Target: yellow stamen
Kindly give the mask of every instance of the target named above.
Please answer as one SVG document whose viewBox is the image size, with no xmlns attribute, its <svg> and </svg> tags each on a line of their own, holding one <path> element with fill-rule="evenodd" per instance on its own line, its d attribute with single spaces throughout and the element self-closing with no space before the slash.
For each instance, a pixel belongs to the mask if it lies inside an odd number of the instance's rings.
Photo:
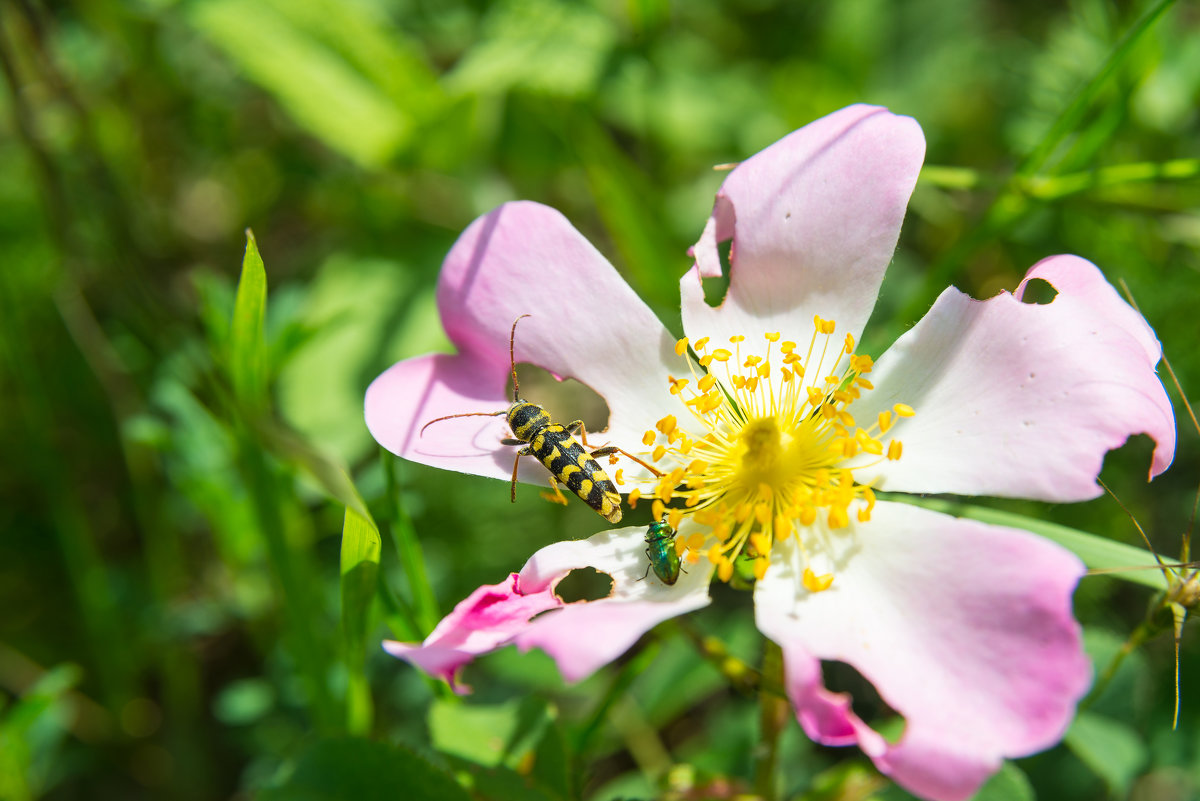
<svg viewBox="0 0 1200 801">
<path fill-rule="evenodd" d="M 717 574 L 720 579 L 725 582 L 729 582 L 733 574 L 733 565 L 731 561 L 726 558 L 721 558 L 717 564 Z"/>
<path fill-rule="evenodd" d="M 835 577 L 831 574 L 825 574 L 818 577 L 811 568 L 806 567 L 803 572 L 802 579 L 803 587 L 813 593 L 824 591 L 830 587 Z"/>
<path fill-rule="evenodd" d="M 821 537 L 855 537 L 862 531 L 851 524 L 869 525 L 876 498 L 870 487 L 855 480 L 856 471 L 899 457 L 903 446 L 889 435 L 899 418 L 914 414 L 910 405 L 896 404 L 863 427 L 855 420 L 854 403 L 873 386 L 865 377 L 875 366 L 870 356 L 854 353 L 855 337 L 849 333 L 834 341 L 836 322 L 815 316 L 806 351 L 777 332 L 764 332 L 765 352 L 744 352 L 744 335 L 728 337 L 735 350 L 720 348 L 701 354 L 709 339 L 700 337 L 691 347 L 700 357 L 691 364 L 691 379 L 670 377 L 669 390 L 679 397 L 684 414 L 664 416 L 643 438 L 643 456 L 658 464 L 659 474 L 640 481 L 640 494 L 629 493 L 631 506 L 640 497 L 651 498 L 655 518 L 665 515 L 673 529 L 690 517 L 695 528 L 675 540 L 676 551 L 690 562 L 705 558 L 724 581 L 749 572 L 760 579 L 780 552 L 775 544 L 793 539 L 805 566 L 800 584 L 811 593 L 829 588 L 834 574 L 816 575 L 808 566 L 807 548 L 819 543 Z M 689 339 L 675 343 L 679 355 L 686 353 Z"/>
</svg>

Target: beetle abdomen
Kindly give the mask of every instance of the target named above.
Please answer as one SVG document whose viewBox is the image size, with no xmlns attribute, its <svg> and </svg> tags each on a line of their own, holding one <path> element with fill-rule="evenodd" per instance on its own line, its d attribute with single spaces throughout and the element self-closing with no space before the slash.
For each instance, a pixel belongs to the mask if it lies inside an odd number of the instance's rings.
<svg viewBox="0 0 1200 801">
<path fill-rule="evenodd" d="M 615 523 L 621 520 L 620 496 L 614 484 L 602 467 L 561 424 L 551 424 L 544 427 L 534 435 L 529 444 L 530 451 L 537 457 L 556 479 L 609 521 Z"/>
</svg>

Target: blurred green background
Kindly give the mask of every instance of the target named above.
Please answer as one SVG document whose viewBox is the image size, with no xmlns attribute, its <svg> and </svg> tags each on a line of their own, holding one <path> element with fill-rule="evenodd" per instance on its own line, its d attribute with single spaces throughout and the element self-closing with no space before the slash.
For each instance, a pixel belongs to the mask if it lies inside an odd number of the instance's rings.
<svg viewBox="0 0 1200 801">
<path fill-rule="evenodd" d="M 751 782 L 759 712 L 693 644 L 709 633 L 753 664 L 761 647 L 745 594 L 723 591 L 713 609 L 650 635 L 628 659 L 576 687 L 565 687 L 544 655 L 500 651 L 467 672 L 476 694 L 463 704 L 378 648 L 380 637 L 416 638 L 477 585 L 499 581 L 542 544 L 597 531 L 597 518 L 580 504 L 553 507 L 527 486 L 511 506 L 506 486 L 381 457 L 361 421 L 364 387 L 394 360 L 446 347 L 432 298 L 440 261 L 462 227 L 500 202 L 525 197 L 561 208 L 677 332 L 679 279 L 723 175 L 711 166 L 739 160 L 813 119 L 855 101 L 883 104 L 922 123 L 929 154 L 865 348 L 876 355 L 951 283 L 982 298 L 1015 286 L 1027 267 L 1048 254 L 1077 252 L 1127 284 L 1162 341 L 1185 390 L 1197 388 L 1200 284 L 1200 12 L 1194 3 L 1110 2 L 667 0 L 180 0 L 0 2 L 0 490 L 0 798 L 453 798 L 465 784 L 477 798 L 729 797 Z M 1184 631 L 1180 730 L 1171 732 L 1175 664 L 1169 635 L 1136 650 L 1061 746 L 1004 770 L 987 797 L 1188 799 L 1200 795 L 1200 646 Z M 1106 461 L 1105 478 L 1169 558 L 1178 556 L 1198 479 L 1197 434 L 1171 386 L 1181 426 L 1175 466 L 1148 486 L 1149 442 L 1141 436 Z M 808 745 L 793 724 L 782 736 L 780 798 L 906 797 L 878 779 L 858 752 Z M 1150 589 L 1108 577 L 1085 578 L 1076 605 L 1101 670 L 1154 601 Z M 1000 507 L 1132 544 L 1139 538 L 1112 498 L 1066 508 L 1008 502 Z M 261 352 L 252 293 L 240 328 L 230 325 L 247 226 L 255 231 L 270 290 Z M 604 409 L 583 391 L 541 380 L 536 394 L 555 413 L 603 427 Z M 862 693 L 858 677 L 831 669 L 830 682 Z"/>
</svg>

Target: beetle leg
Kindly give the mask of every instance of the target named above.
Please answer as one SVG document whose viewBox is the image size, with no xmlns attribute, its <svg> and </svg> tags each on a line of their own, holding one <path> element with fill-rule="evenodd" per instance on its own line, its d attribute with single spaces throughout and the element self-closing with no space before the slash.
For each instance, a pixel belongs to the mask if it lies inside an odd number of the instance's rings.
<svg viewBox="0 0 1200 801">
<path fill-rule="evenodd" d="M 552 474 L 549 479 L 553 493 L 542 492 L 541 495 L 545 499 L 565 506 L 569 503 L 561 491 L 559 483 Z"/>
<path fill-rule="evenodd" d="M 637 581 L 642 581 L 647 577 L 652 565 L 652 562 L 647 564 L 646 570 L 641 578 L 637 579 Z M 648 560 L 651 558 L 650 553 L 650 549 L 648 548 L 644 550 Z"/>
<path fill-rule="evenodd" d="M 522 455 L 525 455 L 525 448 L 518 450 L 514 459 L 514 464 L 511 481 L 510 501 L 515 503 L 515 498 L 518 468 L 520 459 Z"/>
<path fill-rule="evenodd" d="M 591 450 L 590 453 L 593 457 L 610 455 L 619 453 L 623 455 L 647 469 L 656 477 L 661 478 L 664 474 L 638 457 L 619 447 L 609 445 Z M 580 420 L 572 422 L 567 428 L 572 434 L 579 433 L 581 443 L 586 450 L 592 448 L 587 441 L 585 424 Z"/>
</svg>

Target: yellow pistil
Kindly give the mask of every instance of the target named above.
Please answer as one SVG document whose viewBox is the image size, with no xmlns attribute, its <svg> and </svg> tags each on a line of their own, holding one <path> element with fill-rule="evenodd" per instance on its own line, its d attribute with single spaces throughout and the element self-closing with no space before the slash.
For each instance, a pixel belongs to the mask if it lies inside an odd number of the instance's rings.
<svg viewBox="0 0 1200 801">
<path fill-rule="evenodd" d="M 677 540 L 677 548 L 691 563 L 705 557 L 723 581 L 735 576 L 735 562 L 749 568 L 760 580 L 768 569 L 777 543 L 795 537 L 802 585 L 809 592 L 822 592 L 834 583 L 833 573 L 818 574 L 809 563 L 808 546 L 819 545 L 819 533 L 869 521 L 876 501 L 871 487 L 855 479 L 855 472 L 901 456 L 902 444 L 890 434 L 915 411 L 908 404 L 896 404 L 860 426 L 850 408 L 873 385 L 864 377 L 875 365 L 869 356 L 854 353 L 855 339 L 849 334 L 835 340 L 836 321 L 815 317 L 808 346 L 781 339 L 781 332 L 764 332 L 765 353 L 744 353 L 745 335 L 728 337 L 737 354 L 721 347 L 707 352 L 708 336 L 692 344 L 698 363 L 691 366 L 692 380 L 670 377 L 670 392 L 680 398 L 685 415 L 663 417 L 641 440 L 648 450 L 642 454 L 660 471 L 630 495 L 631 505 L 639 497 L 651 499 L 655 518 L 665 514 L 675 529 L 687 517 L 706 529 Z M 675 350 L 682 355 L 690 342 L 681 338 Z"/>
</svg>

